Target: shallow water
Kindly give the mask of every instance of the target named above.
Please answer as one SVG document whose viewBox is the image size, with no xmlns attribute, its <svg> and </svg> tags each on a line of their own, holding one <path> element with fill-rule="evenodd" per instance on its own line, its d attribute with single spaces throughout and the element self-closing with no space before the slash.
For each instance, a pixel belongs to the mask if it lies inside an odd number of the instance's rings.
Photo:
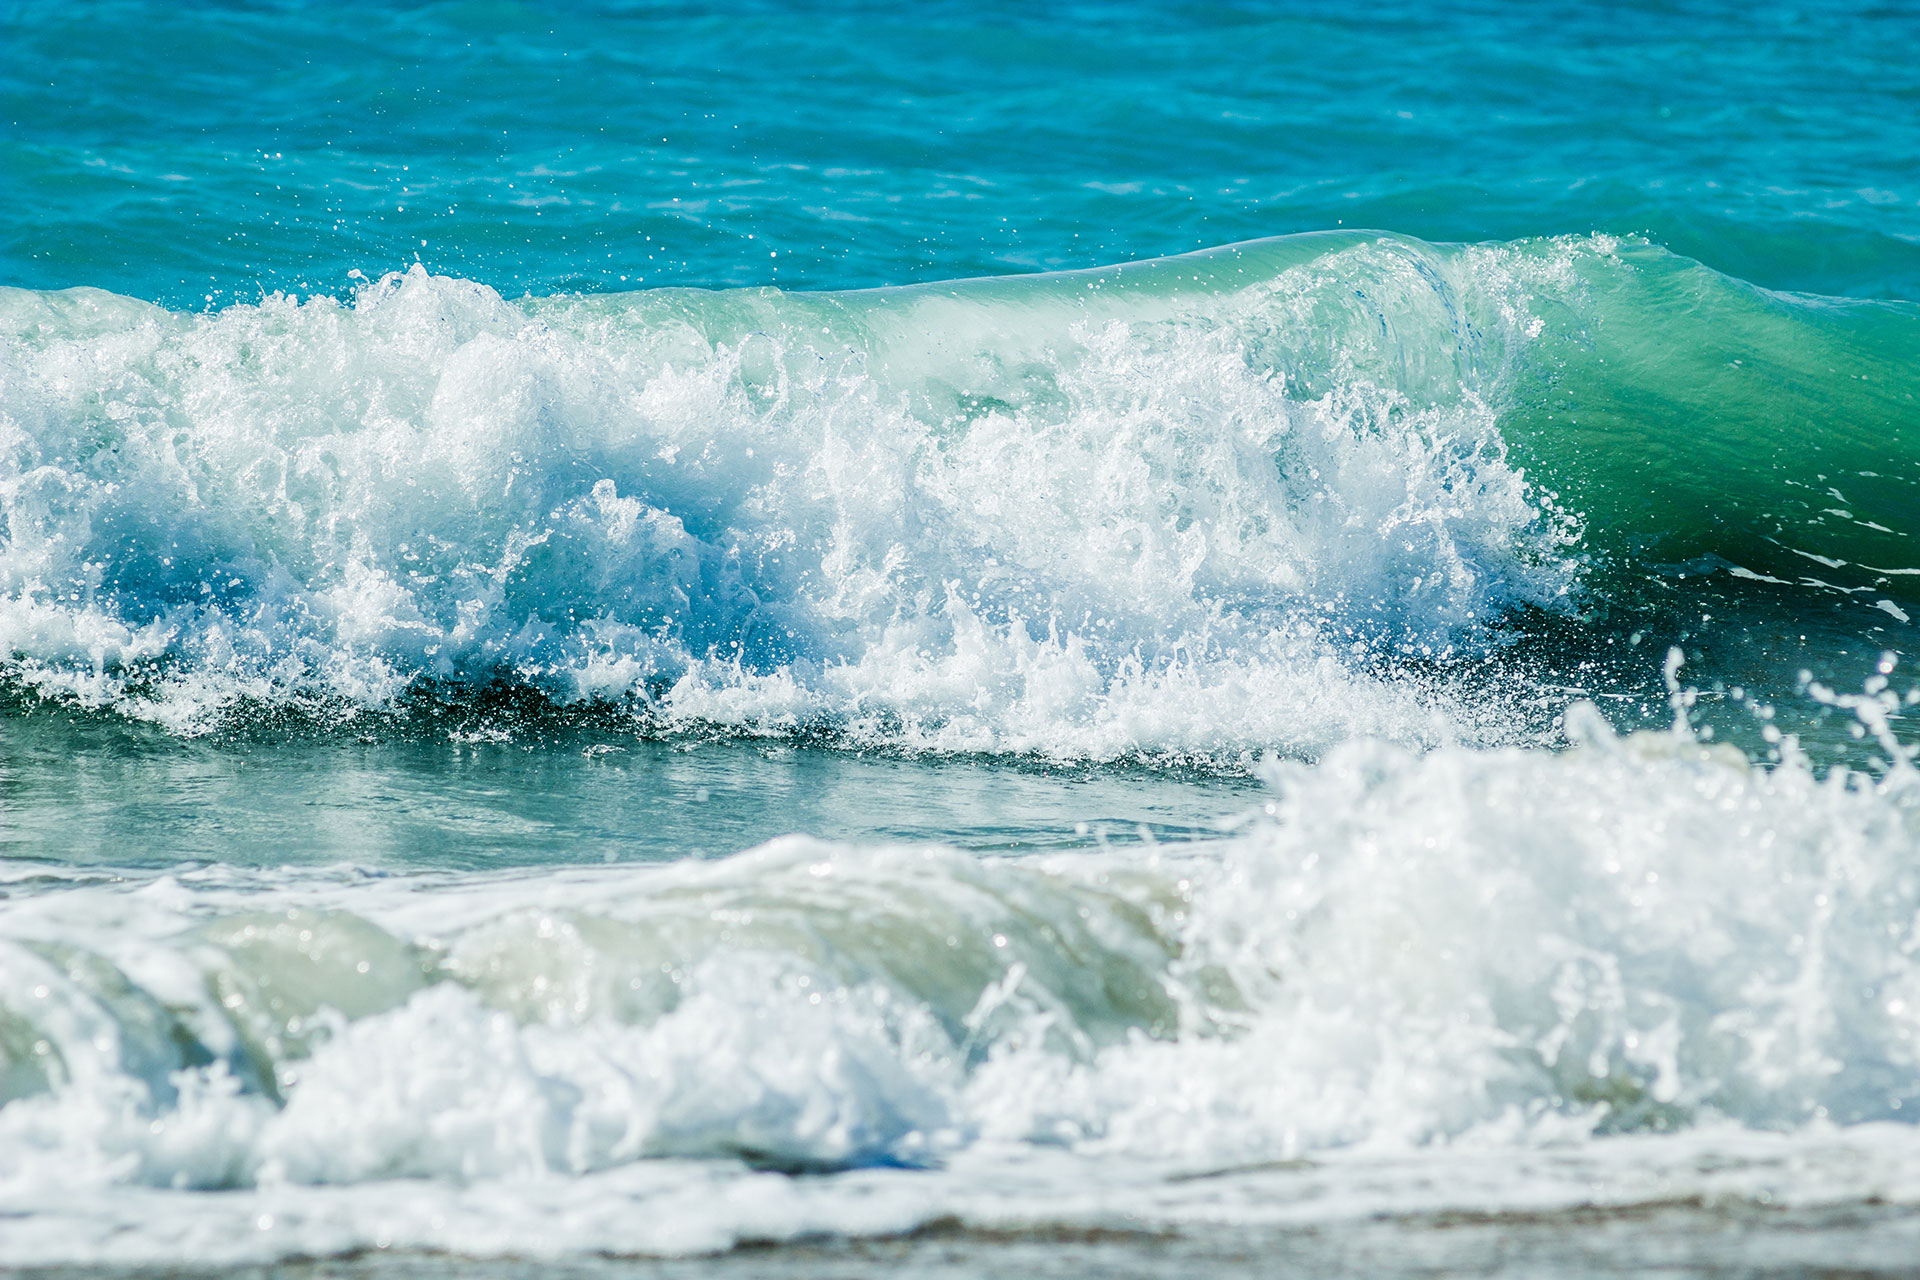
<svg viewBox="0 0 1920 1280">
<path fill-rule="evenodd" d="M 152 728 L 42 713 L 11 717 L 0 751 L 0 794 L 7 798 L 6 851 L 31 859 L 56 849 L 63 864 L 152 870 L 194 861 L 261 867 L 352 864 L 386 872 L 432 867 L 469 869 L 721 856 L 797 830 L 851 842 L 934 840 L 966 849 L 1000 852 L 1215 837 L 1237 811 L 1263 802 L 1263 788 L 1245 778 L 980 759 L 925 763 L 911 756 L 833 750 L 781 741 L 659 740 L 613 726 L 551 725 L 516 735 L 494 724 L 449 732 L 323 733 L 298 741 L 258 732 L 184 741 Z"/>
<path fill-rule="evenodd" d="M 0 15 L 0 174 L 25 197 L 0 203 L 0 1265 L 68 1269 L 363 1272 L 1125 1274 L 1296 1265 L 1382 1274 L 1772 1274 L 1904 1266 L 1920 1196 L 1911 1125 L 1920 1101 L 1920 684 L 1920 233 L 1913 16 L 1897 8 L 1244 9 L 745 6 L 717 19 L 629 6 L 152 6 L 20 6 Z"/>
</svg>

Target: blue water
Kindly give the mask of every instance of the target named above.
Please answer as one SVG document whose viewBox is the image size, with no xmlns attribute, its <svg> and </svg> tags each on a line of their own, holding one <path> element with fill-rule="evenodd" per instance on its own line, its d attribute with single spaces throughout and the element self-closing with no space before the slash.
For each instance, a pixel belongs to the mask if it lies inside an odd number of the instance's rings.
<svg viewBox="0 0 1920 1280">
<path fill-rule="evenodd" d="M 1905 5 L 988 5 L 741 5 L 714 12 L 642 5 L 12 5 L 0 30 L 0 169 L 11 192 L 0 226 L 0 265 L 9 284 L 46 289 L 85 284 L 186 308 L 279 290 L 342 292 L 352 269 L 375 275 L 414 261 L 515 294 L 665 285 L 844 288 L 1091 266 L 1330 226 L 1383 228 L 1437 242 L 1634 231 L 1755 285 L 1838 295 L 1911 297 L 1920 292 L 1920 73 L 1911 56 L 1920 21 Z"/>
<path fill-rule="evenodd" d="M 1532 1266 L 1567 1275 L 1909 1264 L 1920 1068 L 1920 685 L 1920 12 L 1902 4 L 1792 5 L 530 5 L 0 5 L 0 1264 L 207 1271 L 299 1260 L 505 1274 L 813 1242 L 710 1260 L 775 1274 L 875 1274 L 937 1246 L 951 1274 L 1091 1274 L 1349 1251 L 1377 1275 Z"/>
</svg>

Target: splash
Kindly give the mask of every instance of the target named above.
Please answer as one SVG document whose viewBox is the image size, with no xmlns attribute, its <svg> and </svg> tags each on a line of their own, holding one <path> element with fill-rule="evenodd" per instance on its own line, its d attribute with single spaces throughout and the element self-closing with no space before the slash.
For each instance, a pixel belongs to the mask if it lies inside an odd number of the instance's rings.
<svg viewBox="0 0 1920 1280">
<path fill-rule="evenodd" d="M 1406 743 L 1538 741 L 1552 729 L 1536 684 L 1613 697 L 1612 677 L 1552 678 L 1507 661 L 1515 638 L 1567 655 L 1592 644 L 1590 623 L 1679 631 L 1738 613 L 1737 638 L 1796 629 L 1845 600 L 1843 633 L 1898 650 L 1913 613 L 1911 382 L 1920 330 L 1911 306 L 1768 295 L 1647 245 L 1595 237 L 1462 248 L 1359 233 L 1291 237 L 1095 271 L 838 294 L 682 290 L 508 301 L 479 285 L 411 271 L 368 284 L 349 300 L 282 297 L 190 316 L 91 291 L 0 293 L 0 636 L 10 692 L 74 701 L 196 732 L 266 708 L 303 708 L 324 720 L 492 690 L 624 709 L 653 730 L 798 734 L 939 751 L 1246 761 L 1268 747 L 1308 756 L 1362 734 Z M 1776 654 L 1770 697 L 1787 694 L 1801 659 Z"/>
<path fill-rule="evenodd" d="M 248 703 L 383 707 L 420 690 L 522 684 L 558 701 L 625 700 L 665 725 L 698 722 L 774 732 L 823 727 L 855 739 L 951 749 L 1093 755 L 1317 748 L 1359 732 L 1430 742 L 1475 719 L 1462 700 L 1409 668 L 1487 654 L 1511 608 L 1562 608 L 1576 576 L 1569 529 L 1507 460 L 1493 410 L 1534 289 L 1577 290 L 1569 263 L 1604 243 L 1443 253 L 1407 241 L 1314 238 L 1071 276 L 836 295 L 683 291 L 507 302 L 483 287 L 414 270 L 366 286 L 349 302 L 281 297 L 195 316 L 93 292 L 3 295 L 6 362 L 0 410 L 0 636 L 16 685 L 195 730 Z"/>
<path fill-rule="evenodd" d="M 723 1161 L 701 1176 L 753 1180 L 747 1169 L 921 1169 L 933 1207 L 1032 1158 L 1127 1170 L 1130 1178 L 1448 1145 L 1546 1152 L 1621 1131 L 1824 1133 L 1823 1126 L 1905 1121 L 1919 1101 L 1919 793 L 1911 766 L 1819 778 L 1798 758 L 1768 770 L 1680 732 L 1616 737 L 1590 708 L 1575 709 L 1576 748 L 1561 754 L 1347 744 L 1318 764 L 1276 766 L 1273 798 L 1216 845 L 993 860 L 930 847 L 862 847 L 791 838 L 718 863 L 501 875 L 197 872 L 121 879 L 17 866 L 14 878 L 67 877 L 0 910 L 1 1196 L 38 1214 L 144 1187 L 243 1189 L 245 1197 L 191 1202 L 210 1222 L 303 1186 L 388 1197 L 392 1178 L 421 1180 L 428 1201 L 463 1204 L 482 1188 L 559 1177 L 617 1201 L 676 1160 Z M 670 1243 L 594 1211 L 562 1248 L 661 1249 Z M 861 1231 L 858 1195 L 820 1202 L 814 1229 Z M 325 1214 L 321 1235 L 386 1230 L 382 1214 Z M 166 1255 L 157 1218 L 112 1249 Z"/>
</svg>

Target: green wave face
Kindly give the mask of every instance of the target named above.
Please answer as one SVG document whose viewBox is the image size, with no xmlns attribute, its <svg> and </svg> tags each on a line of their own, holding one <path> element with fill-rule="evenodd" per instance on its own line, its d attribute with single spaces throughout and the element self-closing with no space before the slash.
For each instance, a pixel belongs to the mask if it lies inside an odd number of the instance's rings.
<svg viewBox="0 0 1920 1280">
<path fill-rule="evenodd" d="M 1515 391 L 1504 425 L 1509 439 L 1582 515 L 1593 546 L 1620 567 L 1718 555 L 1754 571 L 1796 580 L 1813 578 L 1913 599 L 1920 586 L 1920 308 L 1912 304 L 1770 294 L 1647 244 L 1583 262 L 1587 305 L 1553 314 Z"/>
</svg>

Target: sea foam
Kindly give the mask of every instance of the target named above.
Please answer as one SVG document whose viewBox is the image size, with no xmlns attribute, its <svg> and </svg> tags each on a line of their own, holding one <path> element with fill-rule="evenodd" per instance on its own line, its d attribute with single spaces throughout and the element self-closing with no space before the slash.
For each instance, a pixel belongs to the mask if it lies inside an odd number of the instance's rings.
<svg viewBox="0 0 1920 1280">
<path fill-rule="evenodd" d="M 852 294 L 689 291 L 518 301 L 416 268 L 366 285 L 350 299 L 275 297 L 192 316 L 92 291 L 0 292 L 0 645 L 15 685 L 195 731 L 248 704 L 379 709 L 420 690 L 519 683 L 554 699 L 627 702 L 659 725 L 703 723 L 760 732 L 805 729 L 934 749 L 1088 755 L 1314 750 L 1363 732 L 1409 742 L 1496 737 L 1513 725 L 1430 670 L 1494 651 L 1511 609 L 1563 609 L 1579 573 L 1571 523 L 1508 459 L 1497 421 L 1513 362 L 1540 327 L 1535 296 L 1578 304 L 1577 259 L 1604 260 L 1610 240 L 1445 251 L 1389 237 L 1308 237 L 1096 272 Z"/>
<path fill-rule="evenodd" d="M 1911 768 L 1819 779 L 1797 758 L 1767 770 L 1680 733 L 1618 737 L 1579 707 L 1568 753 L 1348 744 L 1317 764 L 1279 767 L 1272 799 L 1216 844 L 1013 859 L 789 838 L 718 863 L 485 875 L 207 870 L 141 878 L 88 879 L 10 900 L 0 912 L 7 1102 L 0 1110 L 0 1197 L 32 1217 L 31 1256 L 56 1260 L 179 1257 L 186 1222 L 207 1238 L 288 1209 L 282 1230 L 230 1235 L 219 1256 L 271 1256 L 378 1244 L 676 1252 L 795 1231 L 895 1231 L 944 1214 L 1087 1225 L 1120 1210 L 1152 1220 L 1292 1203 L 1284 1187 L 1184 1199 L 1184 1179 L 1305 1160 L 1300 1178 L 1340 1181 L 1352 1161 L 1419 1162 L 1436 1149 L 1508 1151 L 1512 1165 L 1608 1162 L 1595 1134 L 1688 1131 L 1699 1169 L 1670 1171 L 1656 1194 L 1684 1194 L 1725 1165 L 1710 1154 L 1776 1134 L 1768 1161 L 1834 1143 L 1889 1158 L 1876 1125 L 1905 1126 L 1920 1097 L 1919 877 L 1920 797 Z M 859 1170 L 818 1185 L 766 1183 L 755 1170 Z M 1583 1194 L 1655 1195 L 1617 1168 Z M 1348 1191 L 1402 1209 L 1372 1166 Z M 1044 1166 L 1049 1190 L 1012 1204 L 1023 1168 Z M 700 1213 L 663 1220 L 690 1185 L 709 1187 Z M 1530 1195 L 1495 1178 L 1476 1204 Z M 455 1243 L 445 1231 L 489 1214 L 494 1223 Z M 220 1187 L 242 1195 L 183 1199 L 180 1189 Z M 559 1223 L 545 1217 L 556 1193 L 575 1208 Z M 1898 1159 L 1874 1177 L 1911 1178 Z"/>
</svg>

